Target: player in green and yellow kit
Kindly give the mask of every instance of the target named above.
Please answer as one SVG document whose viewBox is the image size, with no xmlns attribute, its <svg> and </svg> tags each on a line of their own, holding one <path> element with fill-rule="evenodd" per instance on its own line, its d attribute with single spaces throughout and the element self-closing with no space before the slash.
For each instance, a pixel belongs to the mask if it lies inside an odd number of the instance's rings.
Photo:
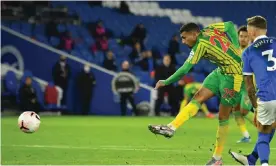
<svg viewBox="0 0 276 166">
<path fill-rule="evenodd" d="M 246 90 L 243 90 L 241 93 L 242 97 L 241 98 L 240 106 L 240 110 L 234 110 L 233 115 L 234 113 L 236 123 L 237 123 L 243 136 L 237 143 L 246 143 L 251 141 L 251 139 L 248 131 L 246 127 L 244 118 L 245 118 L 253 124 L 254 119 L 254 115 L 251 111 L 252 107 L 252 105 L 250 101 Z M 249 39 L 248 35 L 247 28 L 246 26 L 241 26 L 238 30 L 238 34 L 240 47 L 242 51 L 246 49 L 248 47 L 249 43 Z"/>
<path fill-rule="evenodd" d="M 181 107 L 180 109 L 185 107 L 192 98 L 197 91 L 202 87 L 202 84 L 198 82 L 194 82 L 186 84 L 184 88 L 183 87 L 184 91 L 184 98 L 182 102 L 181 103 Z M 201 106 L 201 109 L 207 118 L 215 118 L 215 115 L 209 112 L 207 105 L 204 102 Z"/>
<path fill-rule="evenodd" d="M 197 113 L 203 103 L 210 98 L 216 95 L 220 97 L 219 114 L 219 126 L 217 131 L 216 146 L 212 159 L 206 165 L 222 165 L 222 153 L 228 132 L 229 121 L 229 117 L 233 107 L 237 107 L 240 102 L 241 96 L 240 91 L 244 88 L 242 72 L 242 66 L 241 51 L 239 46 L 237 30 L 236 31 L 232 22 L 221 23 L 213 24 L 200 31 L 198 25 L 194 23 L 189 23 L 182 26 L 180 30 L 182 41 L 182 43 L 187 45 L 192 49 L 188 58 L 184 64 L 171 76 L 167 79 L 158 81 L 155 88 L 157 89 L 177 81 L 185 75 L 194 65 L 198 63 L 201 58 L 205 58 L 214 63 L 219 67 L 207 76 L 203 83 L 203 87 L 199 89 L 187 106 L 181 109 L 179 113 L 173 121 L 167 125 L 148 125 L 151 132 L 162 135 L 166 137 L 172 137 L 176 129 Z"/>
</svg>

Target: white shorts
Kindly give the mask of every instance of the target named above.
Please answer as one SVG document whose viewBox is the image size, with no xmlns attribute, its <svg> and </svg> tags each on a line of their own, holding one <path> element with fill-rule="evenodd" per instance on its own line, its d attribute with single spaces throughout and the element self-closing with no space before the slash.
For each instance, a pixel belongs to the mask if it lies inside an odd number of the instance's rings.
<svg viewBox="0 0 276 166">
<path fill-rule="evenodd" d="M 258 101 L 257 104 L 258 104 L 257 111 L 257 120 L 263 125 L 272 125 L 275 121 L 276 123 L 276 100 L 272 100 L 274 101 L 263 102 L 265 101 Z"/>
</svg>

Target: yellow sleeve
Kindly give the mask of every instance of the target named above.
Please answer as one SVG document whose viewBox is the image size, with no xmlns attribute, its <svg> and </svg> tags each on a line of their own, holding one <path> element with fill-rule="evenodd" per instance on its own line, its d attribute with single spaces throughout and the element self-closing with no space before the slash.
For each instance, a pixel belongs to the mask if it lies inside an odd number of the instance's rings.
<svg viewBox="0 0 276 166">
<path fill-rule="evenodd" d="M 214 28 L 219 30 L 223 32 L 227 32 L 235 30 L 235 28 L 233 22 L 229 21 L 230 22 L 224 22 L 211 24 L 206 28 Z"/>
<path fill-rule="evenodd" d="M 198 63 L 199 61 L 204 55 L 207 51 L 208 47 L 209 47 L 207 43 L 200 42 L 201 40 L 200 38 L 199 41 L 192 49 L 187 60 L 186 61 L 193 65 Z"/>
</svg>

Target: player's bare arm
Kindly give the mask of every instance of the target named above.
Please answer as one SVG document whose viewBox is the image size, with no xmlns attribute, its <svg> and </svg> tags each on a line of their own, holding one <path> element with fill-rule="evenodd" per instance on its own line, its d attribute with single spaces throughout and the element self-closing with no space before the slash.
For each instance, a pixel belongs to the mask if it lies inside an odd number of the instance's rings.
<svg viewBox="0 0 276 166">
<path fill-rule="evenodd" d="M 252 104 L 254 108 L 257 108 L 257 100 L 256 93 L 256 89 L 253 82 L 253 75 L 246 75 L 248 76 L 244 76 L 244 80 L 246 85 L 246 89 L 248 93 L 248 95 Z"/>
</svg>

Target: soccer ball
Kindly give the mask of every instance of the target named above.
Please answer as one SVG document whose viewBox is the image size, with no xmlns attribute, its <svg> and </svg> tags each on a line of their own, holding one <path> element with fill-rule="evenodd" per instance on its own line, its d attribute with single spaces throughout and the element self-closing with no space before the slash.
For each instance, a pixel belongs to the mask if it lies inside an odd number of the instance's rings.
<svg viewBox="0 0 276 166">
<path fill-rule="evenodd" d="M 39 115 L 32 111 L 27 111 L 25 112 L 24 112 L 19 116 L 18 121 L 18 125 L 21 131 L 25 132 L 26 133 L 33 133 L 38 130 L 38 129 L 40 125 L 40 119 Z"/>
</svg>

